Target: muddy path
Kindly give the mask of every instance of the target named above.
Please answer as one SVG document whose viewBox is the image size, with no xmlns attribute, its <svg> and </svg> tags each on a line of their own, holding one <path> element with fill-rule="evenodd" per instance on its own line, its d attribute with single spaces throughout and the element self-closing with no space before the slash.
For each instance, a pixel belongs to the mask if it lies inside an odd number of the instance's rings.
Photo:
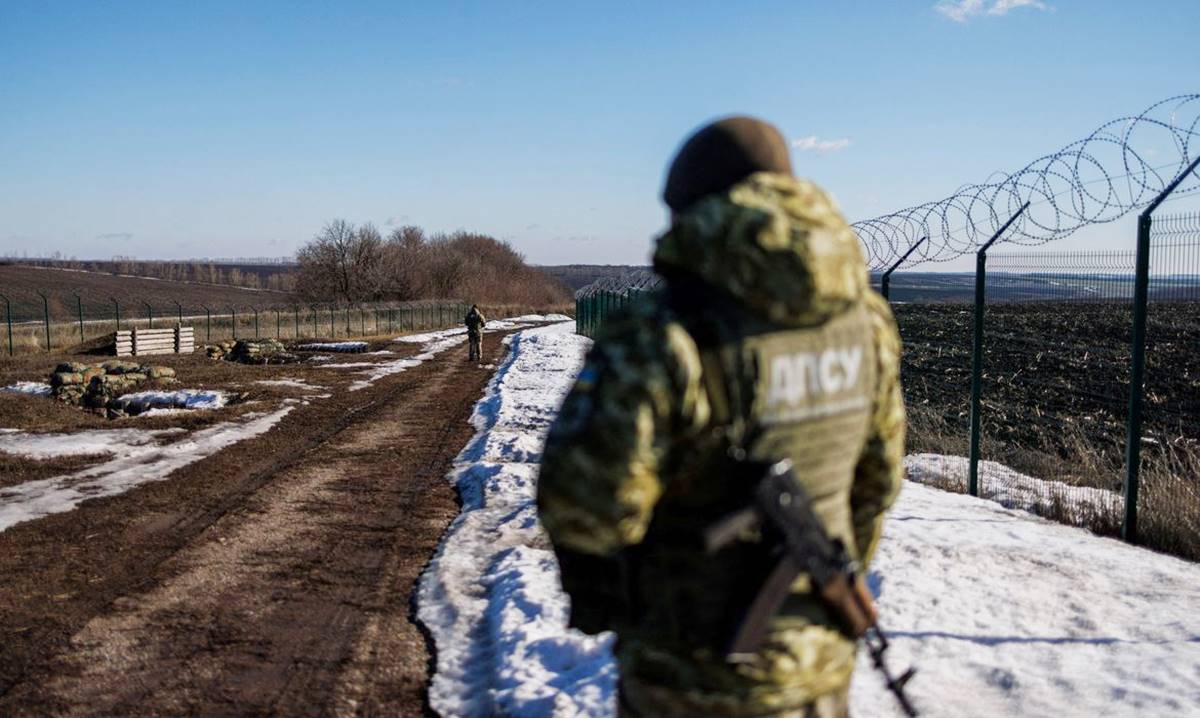
<svg viewBox="0 0 1200 718">
<path fill-rule="evenodd" d="M 119 496 L 86 502 L 75 510 L 14 526 L 0 536 L 0 715 L 166 714 L 421 715 L 430 657 L 425 639 L 411 620 L 411 595 L 416 579 L 458 509 L 454 493 L 442 477 L 473 432 L 467 420 L 492 371 L 466 361 L 466 346 L 458 346 L 408 371 L 381 379 L 367 391 L 341 393 L 293 411 L 269 432 L 176 472 L 166 481 L 144 485 Z M 485 344 L 485 360 L 498 365 L 504 350 L 495 334 Z"/>
</svg>

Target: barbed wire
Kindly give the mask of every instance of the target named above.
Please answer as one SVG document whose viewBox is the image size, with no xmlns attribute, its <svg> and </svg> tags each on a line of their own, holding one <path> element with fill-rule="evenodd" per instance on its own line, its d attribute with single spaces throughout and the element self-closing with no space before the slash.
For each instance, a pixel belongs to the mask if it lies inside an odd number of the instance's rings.
<svg viewBox="0 0 1200 718">
<path fill-rule="evenodd" d="M 1025 246 L 1041 245 L 1067 236 L 1086 226 L 1112 222 L 1150 201 L 1185 169 L 1200 149 L 1200 94 L 1185 94 L 1159 101 L 1139 114 L 1109 121 L 1088 135 L 1009 174 L 977 184 L 965 185 L 948 197 L 854 223 L 872 269 L 888 268 L 921 237 L 928 237 L 909 262 L 945 262 L 975 251 L 1027 201 L 1031 204 L 1000 241 Z M 1182 183 L 1174 196 L 1200 192 L 1200 169 Z"/>
</svg>

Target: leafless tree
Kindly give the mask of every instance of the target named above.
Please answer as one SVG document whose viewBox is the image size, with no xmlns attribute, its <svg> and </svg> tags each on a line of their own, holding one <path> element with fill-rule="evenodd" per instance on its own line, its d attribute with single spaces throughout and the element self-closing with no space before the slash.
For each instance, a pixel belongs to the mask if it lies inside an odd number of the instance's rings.
<svg viewBox="0 0 1200 718">
<path fill-rule="evenodd" d="M 350 302 L 362 301 L 377 298 L 382 274 L 383 241 L 377 229 L 369 224 L 359 228 L 344 220 L 339 219 L 327 223 L 315 237 L 298 251 L 298 288 L 305 297 L 311 299 L 334 299 Z"/>
</svg>

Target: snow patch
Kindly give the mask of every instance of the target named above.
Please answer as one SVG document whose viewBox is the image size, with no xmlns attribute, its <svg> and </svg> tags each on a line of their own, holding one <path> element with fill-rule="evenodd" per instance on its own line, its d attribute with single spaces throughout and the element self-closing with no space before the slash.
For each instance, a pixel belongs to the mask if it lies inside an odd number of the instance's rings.
<svg viewBox="0 0 1200 718">
<path fill-rule="evenodd" d="M 392 339 L 396 342 L 409 343 L 428 343 L 458 337 L 460 344 L 465 337 L 467 330 L 465 326 L 432 332 L 402 336 Z M 499 331 L 505 331 L 526 327 L 534 323 L 541 323 L 547 321 L 543 315 L 523 315 L 525 316 L 503 319 L 489 320 L 484 329 L 484 334 Z"/>
<path fill-rule="evenodd" d="M 0 490 L 0 532 L 16 524 L 71 510 L 87 499 L 117 495 L 148 482 L 163 480 L 176 470 L 205 458 L 237 442 L 265 433 L 293 409 L 291 403 L 273 412 L 248 414 L 237 422 L 224 422 L 192 433 L 171 444 L 159 445 L 158 438 L 182 429 L 155 431 L 115 430 L 39 435 L 5 433 L 0 444 L 1 451 L 39 457 L 95 453 L 111 453 L 115 455 L 111 460 L 74 473 L 20 484 Z M 103 449 L 97 444 L 102 440 L 106 442 Z"/>
<path fill-rule="evenodd" d="M 372 370 L 365 372 L 366 377 L 351 384 L 348 390 L 357 391 L 368 387 L 381 378 L 405 371 L 422 363 L 451 348 L 461 344 L 466 340 L 466 327 L 459 327 L 435 332 L 399 337 L 393 341 L 405 343 L 422 343 L 421 353 L 414 357 L 398 359 L 370 365 Z M 523 327 L 528 325 L 510 320 L 499 320 L 490 322 L 485 332 L 502 331 Z"/>
<path fill-rule="evenodd" d="M 1082 515 L 1100 513 L 1119 514 L 1124 501 L 1118 492 L 1095 488 L 1076 486 L 1057 481 L 1039 479 L 1022 474 L 1000 463 L 989 461 L 979 461 L 979 478 L 981 493 L 1005 507 L 1024 510 L 1036 514 L 1044 514 L 1063 504 L 1079 507 Z M 968 484 L 969 459 L 965 457 L 933 454 L 915 454 L 905 458 L 907 478 L 920 483 L 938 486 L 954 486 L 965 493 Z"/>
<path fill-rule="evenodd" d="M 0 430 L 0 452 L 28 458 L 38 459 L 97 454 L 112 454 L 117 455 L 134 452 L 148 445 L 156 445 L 161 438 L 185 431 L 181 428 L 150 430 L 125 428 L 121 429 L 87 430 L 74 433 L 28 433 L 12 429 Z"/>
<path fill-rule="evenodd" d="M 34 395 L 37 396 L 48 397 L 52 395 L 52 388 L 48 383 L 31 381 L 20 381 L 3 388 L 4 391 Z"/>
<path fill-rule="evenodd" d="M 574 334 L 572 324 L 564 323 L 521 332 L 510 338 L 511 352 L 493 377 L 471 420 L 478 433 L 458 456 L 449 478 L 459 490 L 464 510 L 453 523 L 418 587 L 418 616 L 434 638 L 438 663 L 430 688 L 431 706 L 442 715 L 610 715 L 615 709 L 616 667 L 612 657 L 613 635 L 588 636 L 567 627 L 568 602 L 559 585 L 557 562 L 536 517 L 536 474 L 545 432 L 576 375 L 588 340 Z"/>
<path fill-rule="evenodd" d="M 318 368 L 344 369 L 360 369 L 366 367 L 374 367 L 379 365 L 374 362 L 346 362 L 344 363 L 336 363 L 324 364 Z"/>
<path fill-rule="evenodd" d="M 273 386 L 295 388 L 309 390 L 322 390 L 327 387 L 310 384 L 300 379 L 288 377 L 274 380 L 257 380 L 253 383 L 268 386 Z"/>
<path fill-rule="evenodd" d="M 892 639 L 891 662 L 897 668 L 916 665 L 919 671 L 908 687 L 919 709 L 929 716 L 1106 715 L 1200 715 L 1200 566 L 979 499 L 906 482 L 887 520 L 871 573 L 880 589 L 880 620 Z M 851 712 L 866 716 L 902 715 L 861 651 L 852 687 Z"/>
<path fill-rule="evenodd" d="M 128 412 L 138 414 L 152 410 L 178 409 L 183 410 L 207 410 L 218 409 L 226 405 L 228 397 L 224 391 L 214 390 L 183 389 L 172 391 L 145 391 L 122 395 L 114 400 L 118 407 Z"/>
</svg>

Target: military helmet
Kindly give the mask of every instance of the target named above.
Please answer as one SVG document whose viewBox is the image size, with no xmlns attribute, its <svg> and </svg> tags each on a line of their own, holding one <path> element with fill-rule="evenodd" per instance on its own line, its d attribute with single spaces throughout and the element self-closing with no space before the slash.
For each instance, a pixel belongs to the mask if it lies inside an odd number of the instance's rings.
<svg viewBox="0 0 1200 718">
<path fill-rule="evenodd" d="M 710 123 L 698 130 L 687 139 L 677 153 L 668 172 L 662 198 L 673 211 L 681 211 L 705 196 L 726 190 L 752 174 L 763 171 L 793 175 L 788 145 L 777 127 L 758 119 L 745 116 L 733 116 Z"/>
</svg>

